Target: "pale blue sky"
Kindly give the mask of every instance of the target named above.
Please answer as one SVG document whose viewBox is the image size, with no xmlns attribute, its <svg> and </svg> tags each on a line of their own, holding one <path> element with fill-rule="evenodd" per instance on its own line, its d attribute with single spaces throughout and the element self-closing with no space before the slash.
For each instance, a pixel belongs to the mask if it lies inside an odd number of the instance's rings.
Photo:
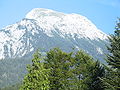
<svg viewBox="0 0 120 90">
<path fill-rule="evenodd" d="M 104 32 L 108 34 L 109 34 L 113 33 L 115 25 L 118 16 L 119 18 L 120 16 L 120 0 L 0 0 L 0 29 L 8 25 L 13 24 L 18 21 L 25 17 L 25 16 L 28 12 L 34 8 L 46 8 L 51 9 L 62 12 L 67 13 L 75 13 L 80 14 L 85 16 L 89 19 L 100 29 Z"/>
</svg>

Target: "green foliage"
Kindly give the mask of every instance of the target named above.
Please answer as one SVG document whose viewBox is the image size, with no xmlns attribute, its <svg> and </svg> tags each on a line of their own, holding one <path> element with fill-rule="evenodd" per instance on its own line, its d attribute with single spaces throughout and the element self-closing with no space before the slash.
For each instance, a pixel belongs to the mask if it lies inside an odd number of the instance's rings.
<svg viewBox="0 0 120 90">
<path fill-rule="evenodd" d="M 100 79 L 100 78 L 104 76 L 104 68 L 97 60 L 97 62 L 90 56 L 84 52 L 83 51 L 79 51 L 76 53 L 75 54 L 71 52 L 72 53 L 66 53 L 57 48 L 54 49 L 49 51 L 47 54 L 45 61 L 46 68 L 50 68 L 51 69 L 51 73 L 49 78 L 50 82 L 50 90 L 97 90 L 103 90 L 104 88 L 102 83 Z"/>
<path fill-rule="evenodd" d="M 111 46 L 107 47 L 110 53 L 110 54 L 107 55 L 107 59 L 108 65 L 111 65 L 111 67 L 120 69 L 120 18 L 118 24 L 117 22 L 116 31 L 115 29 L 114 34 L 110 35 L 109 39 L 110 45 Z"/>
<path fill-rule="evenodd" d="M 94 59 L 90 56 L 84 52 L 83 51 L 79 51 L 75 56 L 75 59 L 77 62 L 75 66 L 75 71 L 76 71 L 75 73 L 78 78 L 77 81 L 78 90 L 104 90 L 104 88 L 101 80 L 99 79 L 104 76 L 105 73 L 104 68 L 98 61 L 94 61 Z"/>
<path fill-rule="evenodd" d="M 118 20 L 117 25 L 115 29 L 116 29 L 114 33 L 115 34 L 110 35 L 109 39 L 110 43 L 110 46 L 107 47 L 109 52 L 111 52 L 107 55 L 107 59 L 106 60 L 109 66 L 110 67 L 106 67 L 106 75 L 104 79 L 103 80 L 105 84 L 107 89 L 114 90 L 120 90 L 120 18 L 119 21 Z"/>
<path fill-rule="evenodd" d="M 49 80 L 48 79 L 50 70 L 49 69 L 45 69 L 44 67 L 44 63 L 42 62 L 42 58 L 40 53 L 38 51 L 34 54 L 34 58 L 32 60 L 32 65 L 28 65 L 27 70 L 28 70 L 28 74 L 24 77 L 22 88 L 21 86 L 20 90 L 49 90 Z"/>
<path fill-rule="evenodd" d="M 89 85 L 89 90 L 104 90 L 105 88 L 101 79 L 100 78 L 104 77 L 105 73 L 105 69 L 102 65 L 101 66 L 99 61 L 94 62 L 96 63 L 91 67 L 90 73 L 91 83 Z"/>
<path fill-rule="evenodd" d="M 104 82 L 105 90 L 119 90 L 119 87 L 118 86 L 120 82 L 119 79 L 119 73 L 117 72 L 113 69 L 107 66 L 104 68 L 106 69 L 105 76 L 106 77 L 102 78 L 103 84 Z"/>
<path fill-rule="evenodd" d="M 72 72 L 72 68 L 74 61 L 73 56 L 72 58 L 72 53 L 66 53 L 57 48 L 53 48 L 55 49 L 49 51 L 47 54 L 45 61 L 46 68 L 52 69 L 51 70 L 51 72 L 49 77 L 50 83 L 50 90 L 71 90 L 73 82 L 72 81 L 74 77 Z"/>
<path fill-rule="evenodd" d="M 86 54 L 82 51 L 80 51 L 76 53 L 75 58 L 76 62 L 75 69 L 75 73 L 78 78 L 77 79 L 78 89 L 86 90 L 85 89 L 87 90 L 88 88 L 87 84 L 86 84 L 89 79 L 90 81 L 89 76 L 89 71 L 91 70 L 89 70 L 92 65 L 93 61 L 92 63 L 92 58 Z"/>
<path fill-rule="evenodd" d="M 27 67 L 28 71 L 28 73 L 25 77 L 23 83 L 23 84 L 20 90 L 103 90 L 104 88 L 103 86 L 100 78 L 104 76 L 104 69 L 101 64 L 97 61 L 94 61 L 94 59 L 83 51 L 79 51 L 75 53 L 72 52 L 68 53 L 64 52 L 58 48 L 53 48 L 55 49 L 51 49 L 46 55 L 45 58 L 41 58 L 41 56 L 38 51 L 34 54 L 34 58 L 32 61 L 32 65 L 30 65 Z"/>
</svg>

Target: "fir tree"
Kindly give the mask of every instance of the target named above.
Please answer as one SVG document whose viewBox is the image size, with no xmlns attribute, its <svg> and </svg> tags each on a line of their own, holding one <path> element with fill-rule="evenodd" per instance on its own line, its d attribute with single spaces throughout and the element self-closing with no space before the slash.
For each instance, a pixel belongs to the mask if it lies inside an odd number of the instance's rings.
<svg viewBox="0 0 120 90">
<path fill-rule="evenodd" d="M 49 90 L 49 85 L 50 83 L 48 79 L 50 70 L 49 69 L 45 69 L 44 66 L 44 64 L 42 60 L 41 54 L 37 51 L 34 55 L 34 58 L 32 60 L 32 65 L 30 65 L 27 67 L 28 73 L 24 78 L 23 83 L 23 84 L 20 89 L 21 90 Z"/>
<path fill-rule="evenodd" d="M 80 52 L 77 52 L 75 56 L 75 60 L 77 61 L 75 66 L 76 70 L 75 69 L 76 73 L 75 71 L 77 78 L 78 76 L 77 82 L 78 90 L 104 90 L 104 88 L 101 80 L 99 79 L 104 76 L 104 67 L 100 65 L 101 64 L 97 61 L 96 61 L 90 56 L 84 52 L 82 51 L 78 51 Z"/>
<path fill-rule="evenodd" d="M 88 90 L 88 87 L 87 82 L 89 79 L 88 75 L 89 77 L 89 75 L 88 71 L 89 73 L 88 68 L 89 70 L 91 65 L 92 67 L 92 62 L 93 64 L 92 59 L 92 58 L 82 51 L 80 51 L 76 53 L 75 56 L 75 62 L 76 60 L 75 67 L 75 73 L 77 78 L 78 76 L 76 83 L 78 87 L 78 90 Z"/>
<path fill-rule="evenodd" d="M 109 52 L 111 52 L 107 55 L 107 59 L 106 60 L 109 66 L 110 67 L 107 67 L 106 77 L 103 79 L 106 86 L 106 88 L 112 88 L 112 90 L 120 90 L 120 18 L 119 21 L 118 21 L 116 26 L 115 29 L 114 34 L 110 35 L 109 40 L 110 44 L 111 45 L 107 47 Z"/>
<path fill-rule="evenodd" d="M 46 65 L 46 69 L 47 68 L 51 69 L 51 73 L 49 78 L 50 82 L 50 90 L 72 90 L 73 86 L 71 85 L 74 84 L 72 80 L 73 80 L 74 77 L 72 72 L 72 68 L 74 61 L 74 59 L 72 57 L 72 53 L 66 53 L 57 48 L 53 48 L 55 49 L 50 50 L 47 54 L 45 61 Z M 73 90 L 75 90 L 74 88 Z"/>
<path fill-rule="evenodd" d="M 84 52 L 83 51 L 79 51 L 76 53 L 71 52 L 69 53 L 64 52 L 58 48 L 53 48 L 55 49 L 52 49 L 48 52 L 47 53 L 44 59 L 43 58 L 41 62 L 41 56 L 37 51 L 34 55 L 34 59 L 32 61 L 32 65 L 29 65 L 28 69 L 28 73 L 24 79 L 23 84 L 20 90 L 103 90 L 102 85 L 100 78 L 104 75 L 104 69 L 97 60 L 97 62 L 95 62 L 93 58 Z"/>
<path fill-rule="evenodd" d="M 115 29 L 114 34 L 110 35 L 109 39 L 110 45 L 111 46 L 107 47 L 110 53 L 110 54 L 107 55 L 107 61 L 108 65 L 109 65 L 113 68 L 115 68 L 120 69 L 120 18 L 119 21 L 117 24 L 116 29 L 115 27 L 116 31 Z"/>
<path fill-rule="evenodd" d="M 91 82 L 89 84 L 89 90 L 104 90 L 105 88 L 103 83 L 101 79 L 102 78 L 105 76 L 105 69 L 103 65 L 101 65 L 99 61 L 96 61 L 93 65 L 90 70 L 90 76 Z"/>
</svg>

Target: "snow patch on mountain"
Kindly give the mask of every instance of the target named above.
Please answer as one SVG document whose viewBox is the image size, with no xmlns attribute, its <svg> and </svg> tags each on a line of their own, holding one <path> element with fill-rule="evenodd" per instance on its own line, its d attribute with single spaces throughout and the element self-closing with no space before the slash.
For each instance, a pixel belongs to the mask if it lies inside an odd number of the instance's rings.
<svg viewBox="0 0 120 90">
<path fill-rule="evenodd" d="M 59 32 L 61 32 L 62 36 L 66 34 L 71 34 L 69 35 L 74 36 L 76 34 L 77 34 L 79 38 L 84 38 L 82 37 L 93 39 L 91 40 L 95 39 L 99 39 L 103 40 L 107 39 L 107 35 L 98 29 L 97 28 L 92 22 L 85 17 L 81 15 L 75 14 L 66 14 L 58 12 L 52 10 L 39 8 L 36 8 L 34 9 L 26 15 L 26 18 L 30 19 L 34 19 L 37 20 L 39 25 L 43 28 L 44 28 L 45 31 L 47 35 L 52 36 L 52 31 L 55 29 L 59 29 Z"/>
<path fill-rule="evenodd" d="M 7 57 L 11 58 L 18 57 L 22 57 L 31 52 L 35 50 L 36 46 L 36 45 L 40 45 L 44 47 L 45 47 L 44 45 L 51 47 L 52 46 L 62 45 L 60 40 L 62 40 L 65 42 L 62 44 L 70 42 L 68 43 L 72 45 L 66 45 L 66 47 L 73 46 L 77 47 L 75 48 L 80 48 L 84 46 L 86 46 L 81 44 L 87 40 L 86 42 L 96 47 L 98 47 L 97 51 L 101 54 L 102 54 L 102 49 L 100 49 L 97 45 L 93 45 L 95 44 L 91 41 L 98 41 L 99 43 L 99 40 L 104 41 L 107 39 L 107 35 L 98 29 L 97 28 L 92 22 L 85 17 L 77 14 L 66 14 L 59 12 L 54 11 L 52 10 L 39 8 L 35 8 L 27 14 L 25 18 L 18 22 L 12 25 L 10 25 L 0 30 L 0 59 L 3 59 Z M 83 39 L 86 39 L 83 42 L 82 42 L 79 41 Z M 55 42 L 59 44 L 54 45 Z M 55 39 L 53 41 L 51 38 L 53 38 Z M 54 41 L 55 40 L 59 41 L 58 42 Z M 57 35 L 57 39 L 56 37 Z M 88 46 L 87 48 L 89 48 Z M 83 49 L 85 48 L 81 48 Z M 41 42 L 43 43 L 40 43 Z"/>
<path fill-rule="evenodd" d="M 98 53 L 103 54 L 104 54 L 101 48 L 99 47 L 97 48 L 96 48 L 98 52 Z"/>
</svg>

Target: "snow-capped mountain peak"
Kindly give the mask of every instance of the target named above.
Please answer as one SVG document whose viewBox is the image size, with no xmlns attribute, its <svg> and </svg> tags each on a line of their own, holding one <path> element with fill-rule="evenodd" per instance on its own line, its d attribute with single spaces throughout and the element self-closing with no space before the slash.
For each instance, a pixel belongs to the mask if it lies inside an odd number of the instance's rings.
<svg viewBox="0 0 120 90">
<path fill-rule="evenodd" d="M 38 24 L 43 28 L 45 29 L 45 33 L 50 36 L 52 36 L 52 32 L 53 30 L 56 31 L 53 29 L 59 29 L 59 31 L 64 38 L 65 33 L 66 34 L 69 34 L 73 36 L 74 38 L 74 33 L 75 35 L 76 33 L 79 38 L 83 37 L 93 39 L 98 39 L 98 38 L 102 40 L 107 39 L 107 35 L 98 29 L 97 28 L 92 22 L 85 17 L 84 16 L 72 13 L 73 14 L 66 14 L 59 12 L 48 9 L 39 8 L 35 8 L 26 15 L 26 18 L 30 19 L 34 19 L 37 20 Z"/>
<path fill-rule="evenodd" d="M 66 50 L 70 51 L 70 48 L 75 47 L 76 49 L 80 48 L 83 49 L 89 53 L 92 53 L 93 51 L 99 54 L 102 54 L 103 50 L 102 48 L 103 42 L 100 41 L 104 41 L 107 39 L 107 35 L 98 29 L 97 28 L 92 22 L 85 17 L 81 15 L 77 14 L 67 14 L 51 10 L 47 9 L 37 8 L 35 8 L 27 14 L 25 18 L 18 22 L 12 25 L 10 25 L 0 30 L 0 59 L 5 58 L 23 57 L 24 56 L 34 52 L 36 49 L 37 48 L 43 48 L 47 49 L 45 51 L 53 47 L 61 47 Z M 88 45 L 92 47 L 88 47 L 85 45 Z M 98 43 L 96 46 L 96 42 Z M 99 44 L 100 42 L 101 46 Z"/>
<path fill-rule="evenodd" d="M 33 19 L 37 19 L 35 20 L 42 18 L 46 16 L 53 16 L 60 17 L 66 15 L 63 13 L 59 12 L 48 9 L 40 8 L 36 8 L 32 10 L 26 15 L 26 18 Z"/>
<path fill-rule="evenodd" d="M 107 35 L 98 29 L 97 28 L 92 22 L 85 17 L 81 15 L 72 13 L 73 14 L 67 14 L 47 9 L 37 8 L 35 8 L 26 15 L 26 17 L 12 25 L 6 26 L 7 27 L 1 29 L 0 32 L 0 62 L 1 68 L 0 66 L 1 71 L 0 80 L 0 87 L 4 87 L 4 86 L 12 84 L 12 85 L 19 81 L 21 81 L 23 76 L 26 72 L 26 64 L 30 64 L 33 53 L 38 49 L 40 49 L 41 53 L 46 56 L 46 52 L 50 50 L 52 48 L 58 47 L 64 51 L 69 52 L 73 51 L 74 47 L 74 51 L 83 50 L 94 58 L 99 60 L 104 63 L 105 63 L 104 58 L 104 53 L 108 53 L 105 45 L 108 44 L 107 39 Z"/>
</svg>

